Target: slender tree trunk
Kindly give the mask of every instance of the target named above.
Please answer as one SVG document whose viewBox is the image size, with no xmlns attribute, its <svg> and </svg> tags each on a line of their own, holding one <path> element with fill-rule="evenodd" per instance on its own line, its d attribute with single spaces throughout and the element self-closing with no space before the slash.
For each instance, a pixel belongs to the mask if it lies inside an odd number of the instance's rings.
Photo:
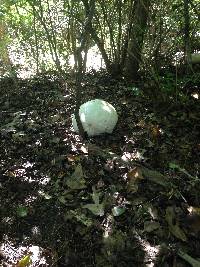
<svg viewBox="0 0 200 267">
<path fill-rule="evenodd" d="M 82 57 L 82 51 L 87 50 L 88 32 L 89 34 L 90 25 L 92 24 L 92 20 L 94 15 L 95 7 L 95 0 L 90 0 L 90 4 L 89 11 L 87 8 L 85 11 L 86 15 L 85 20 L 85 25 L 83 31 L 81 35 L 81 43 L 79 47 L 78 46 L 75 52 L 77 60 L 76 77 L 76 99 L 75 116 L 80 136 L 84 137 L 83 138 L 83 139 L 87 137 L 87 133 L 85 132 L 79 115 L 79 111 L 81 103 L 82 84 L 81 84 L 84 73 L 84 61 Z"/>
<path fill-rule="evenodd" d="M 130 32 L 129 43 L 128 41 L 127 57 L 125 63 L 124 73 L 128 80 L 135 80 L 139 77 L 138 76 L 139 65 L 141 61 L 141 56 L 143 44 L 144 35 L 146 30 L 148 17 L 149 13 L 150 0 L 136 0 L 134 5 L 133 6 L 133 12 L 132 12 L 134 17 L 133 20 L 133 24 Z"/>
<path fill-rule="evenodd" d="M 10 58 L 8 46 L 9 45 L 8 32 L 6 23 L 2 20 L 4 19 L 0 19 L 0 43 L 1 51 L 0 58 L 0 62 L 2 69 L 2 73 L 9 71 L 15 78 L 16 74 L 15 69 Z"/>
<path fill-rule="evenodd" d="M 189 6 L 189 2 L 188 0 L 184 0 L 184 33 L 184 55 L 186 67 L 186 70 L 188 73 L 191 68 L 191 56 L 190 39 L 190 23 Z"/>
<path fill-rule="evenodd" d="M 107 71 L 111 73 L 112 71 L 112 66 L 108 56 L 104 47 L 104 44 L 99 37 L 96 30 L 93 26 L 92 21 L 89 21 L 87 27 L 87 29 L 95 43 L 97 44 L 98 48 L 101 53 L 103 59 L 105 63 Z M 88 0 L 82 0 L 83 3 L 87 14 L 90 12 L 90 6 L 88 2 Z"/>
</svg>

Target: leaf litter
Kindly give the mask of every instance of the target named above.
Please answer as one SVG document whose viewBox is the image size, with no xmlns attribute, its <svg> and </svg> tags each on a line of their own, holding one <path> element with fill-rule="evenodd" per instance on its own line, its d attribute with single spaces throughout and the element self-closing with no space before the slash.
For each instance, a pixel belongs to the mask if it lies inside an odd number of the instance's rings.
<svg viewBox="0 0 200 267">
<path fill-rule="evenodd" d="M 68 77 L 67 82 L 71 93 L 61 90 L 59 79 L 56 75 L 47 74 L 28 80 L 17 80 L 17 84 L 8 78 L 1 79 L 0 133 L 1 137 L 0 150 L 0 185 L 1 219 L 0 234 L 1 240 L 0 265 L 5 266 L 91 266 L 148 266 L 149 262 L 157 266 L 199 266 L 200 250 L 200 195 L 199 164 L 200 160 L 199 137 L 199 103 L 194 101 L 184 105 L 180 102 L 165 111 L 153 108 L 153 103 L 140 92 L 136 95 L 124 81 L 104 79 L 106 73 L 85 76 L 85 90 L 83 94 L 83 102 L 96 98 L 102 98 L 114 105 L 119 115 L 119 122 L 112 135 L 99 136 L 84 142 L 72 131 L 70 119 L 75 107 L 74 82 L 73 77 Z M 40 247 L 39 258 L 45 258 L 45 262 L 39 264 L 39 259 L 35 260 L 29 252 L 32 245 Z M 12 244 L 10 252 L 3 249 L 11 240 Z M 21 254 L 19 246 L 25 246 L 26 250 Z"/>
</svg>

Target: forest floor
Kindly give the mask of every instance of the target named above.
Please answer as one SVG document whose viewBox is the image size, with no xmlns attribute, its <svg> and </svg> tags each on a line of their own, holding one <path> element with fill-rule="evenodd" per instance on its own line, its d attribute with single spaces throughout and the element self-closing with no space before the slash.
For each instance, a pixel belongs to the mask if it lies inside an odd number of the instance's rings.
<svg viewBox="0 0 200 267">
<path fill-rule="evenodd" d="M 29 80 L 16 80 L 9 78 L 0 79 L 0 219 L 0 267 L 14 266 L 19 267 L 36 266 L 99 267 L 124 266 L 139 267 L 148 266 L 175 267 L 200 266 L 200 218 L 200 121 L 199 117 L 200 111 L 199 99 L 192 99 L 170 103 L 156 103 L 156 107 L 138 89 L 128 85 L 123 81 L 117 81 L 102 73 L 94 75 L 88 75 L 84 77 L 82 98 L 83 102 L 96 98 L 104 99 L 112 104 L 118 112 L 119 121 L 112 135 L 103 135 L 84 141 L 72 131 L 71 118 L 75 105 L 75 81 L 69 76 L 64 89 L 60 90 L 60 84 L 56 75 L 42 75 Z"/>
</svg>

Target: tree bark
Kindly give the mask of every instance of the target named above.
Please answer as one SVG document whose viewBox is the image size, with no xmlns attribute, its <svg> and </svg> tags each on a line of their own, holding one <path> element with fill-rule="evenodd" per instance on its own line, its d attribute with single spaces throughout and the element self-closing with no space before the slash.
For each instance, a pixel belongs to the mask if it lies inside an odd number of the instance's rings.
<svg viewBox="0 0 200 267">
<path fill-rule="evenodd" d="M 104 47 L 104 44 L 100 39 L 97 33 L 97 32 L 93 26 L 92 21 L 88 21 L 87 29 L 95 43 L 97 44 L 98 48 L 101 53 L 103 59 L 105 63 L 107 71 L 110 72 L 112 72 L 112 66 L 108 56 Z M 88 0 L 82 0 L 83 3 L 87 14 L 90 12 L 90 6 L 88 2 Z"/>
<path fill-rule="evenodd" d="M 189 2 L 188 0 L 184 0 L 184 56 L 186 68 L 186 71 L 188 74 L 192 67 L 191 64 L 191 56 L 190 39 L 190 23 L 189 6 Z"/>
<path fill-rule="evenodd" d="M 127 79 L 132 80 L 137 80 L 138 76 L 139 65 L 141 61 L 141 56 L 142 52 L 144 35 L 146 30 L 149 12 L 150 2 L 150 0 L 136 0 L 134 5 L 133 6 L 133 12 L 132 12 L 134 17 L 133 19 L 133 23 L 131 28 L 129 40 L 128 44 L 127 55 L 125 63 L 124 73 Z"/>
<path fill-rule="evenodd" d="M 76 78 L 76 98 L 75 117 L 80 136 L 84 139 L 87 137 L 87 133 L 85 132 L 79 115 L 79 111 L 81 103 L 81 98 L 82 86 L 81 84 L 84 72 L 84 64 L 82 56 L 82 51 L 87 48 L 87 44 L 89 29 L 92 22 L 93 17 L 95 9 L 95 0 L 90 0 L 90 4 L 89 9 L 90 10 L 86 9 L 86 14 L 85 25 L 83 31 L 81 35 L 81 42 L 80 46 L 76 48 L 75 55 L 76 60 L 77 58 Z"/>
</svg>

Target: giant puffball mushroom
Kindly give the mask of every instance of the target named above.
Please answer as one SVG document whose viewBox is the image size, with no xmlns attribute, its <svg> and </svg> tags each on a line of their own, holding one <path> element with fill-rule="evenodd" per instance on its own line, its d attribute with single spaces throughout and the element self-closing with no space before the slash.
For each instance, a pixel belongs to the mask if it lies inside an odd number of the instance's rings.
<svg viewBox="0 0 200 267">
<path fill-rule="evenodd" d="M 194 64 L 200 64 L 200 53 L 192 53 L 191 56 L 191 63 Z"/>
<path fill-rule="evenodd" d="M 115 127 L 118 120 L 118 116 L 116 111 L 114 107 L 109 103 L 103 100 L 97 99 L 95 99 L 87 102 L 81 105 L 79 111 L 80 120 L 81 120 L 84 130 L 87 132 L 88 136 L 94 136 L 99 135 L 105 133 L 112 133 L 114 128 Z M 72 115 L 72 124 L 75 131 L 78 132 L 77 121 L 76 123 L 75 115 Z"/>
</svg>

